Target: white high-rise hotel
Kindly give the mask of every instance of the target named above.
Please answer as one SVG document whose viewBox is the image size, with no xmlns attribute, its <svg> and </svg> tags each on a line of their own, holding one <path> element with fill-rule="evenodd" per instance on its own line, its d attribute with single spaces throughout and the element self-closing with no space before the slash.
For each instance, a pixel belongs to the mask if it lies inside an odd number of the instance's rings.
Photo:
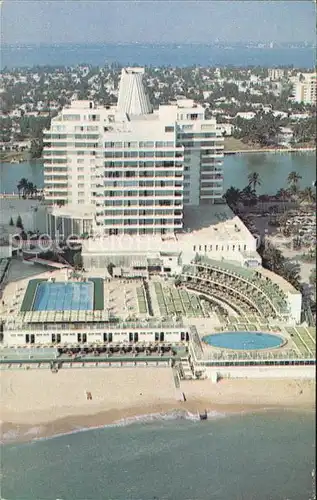
<svg viewBox="0 0 317 500">
<path fill-rule="evenodd" d="M 65 234 L 85 232 L 103 235 L 132 234 L 174 233 L 183 228 L 183 205 L 196 206 L 221 202 L 223 191 L 223 137 L 216 129 L 216 119 L 206 120 L 204 108 L 185 98 L 153 110 L 142 82 L 144 70 L 140 68 L 130 68 L 122 70 L 117 106 L 101 107 L 89 101 L 74 101 L 52 120 L 50 131 L 45 132 L 44 169 L 45 198 L 51 205 L 64 205 L 65 216 L 59 222 L 57 216 L 50 216 L 49 231 L 53 235 L 59 225 L 59 232 Z"/>
</svg>

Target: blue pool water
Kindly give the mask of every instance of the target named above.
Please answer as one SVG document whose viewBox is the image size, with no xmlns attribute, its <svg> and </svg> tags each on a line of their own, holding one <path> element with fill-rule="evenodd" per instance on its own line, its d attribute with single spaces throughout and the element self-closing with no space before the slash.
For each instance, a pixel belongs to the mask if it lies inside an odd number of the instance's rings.
<svg viewBox="0 0 317 500">
<path fill-rule="evenodd" d="M 203 341 L 214 347 L 236 350 L 255 350 L 275 348 L 281 346 L 284 342 L 283 338 L 279 336 L 266 333 L 256 332 L 223 332 L 225 333 L 214 334 L 203 337 Z"/>
<path fill-rule="evenodd" d="M 58 283 L 46 282 L 38 285 L 33 306 L 33 310 L 38 311 L 87 310 L 93 310 L 93 282 L 77 283 Z"/>
</svg>

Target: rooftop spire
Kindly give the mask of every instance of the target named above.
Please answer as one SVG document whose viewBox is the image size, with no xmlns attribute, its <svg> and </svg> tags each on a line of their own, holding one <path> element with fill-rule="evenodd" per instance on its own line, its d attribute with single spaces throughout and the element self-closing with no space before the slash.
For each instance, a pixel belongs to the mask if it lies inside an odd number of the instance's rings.
<svg viewBox="0 0 317 500">
<path fill-rule="evenodd" d="M 129 115 L 140 115 L 152 113 L 152 107 L 148 96 L 146 92 L 142 81 L 144 72 L 144 68 L 123 68 L 121 74 L 121 79 L 119 87 L 119 92 L 117 109 Z"/>
</svg>

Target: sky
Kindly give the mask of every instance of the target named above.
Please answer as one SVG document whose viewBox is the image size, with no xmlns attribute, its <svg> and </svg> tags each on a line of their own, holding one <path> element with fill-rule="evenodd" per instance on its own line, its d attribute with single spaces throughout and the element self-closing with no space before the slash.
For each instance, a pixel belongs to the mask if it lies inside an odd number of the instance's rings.
<svg viewBox="0 0 317 500">
<path fill-rule="evenodd" d="M 266 1 L 228 0 L 206 1 L 174 0 L 137 1 L 53 0 L 2 0 L 1 11 L 1 39 L 4 44 L 43 43 L 130 43 L 134 42 L 145 43 L 192 43 L 196 42 L 211 43 L 216 41 L 237 42 L 296 42 L 301 41 L 314 42 L 316 38 L 315 7 L 313 0 Z"/>
</svg>

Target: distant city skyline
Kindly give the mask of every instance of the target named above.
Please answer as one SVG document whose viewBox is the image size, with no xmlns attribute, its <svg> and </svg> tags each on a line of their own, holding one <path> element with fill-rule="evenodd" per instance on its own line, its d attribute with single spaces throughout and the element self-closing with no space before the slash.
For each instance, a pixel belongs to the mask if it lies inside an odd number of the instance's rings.
<svg viewBox="0 0 317 500">
<path fill-rule="evenodd" d="M 1 40 L 3 44 L 41 43 L 45 44 L 70 43 L 211 43 L 219 42 L 240 43 L 290 43 L 303 42 L 314 43 L 316 38 L 316 5 L 312 0 L 288 1 L 199 1 L 182 0 L 128 1 L 114 0 L 110 1 L 74 0 L 65 1 L 3 0 L 1 6 L 2 29 Z"/>
</svg>

